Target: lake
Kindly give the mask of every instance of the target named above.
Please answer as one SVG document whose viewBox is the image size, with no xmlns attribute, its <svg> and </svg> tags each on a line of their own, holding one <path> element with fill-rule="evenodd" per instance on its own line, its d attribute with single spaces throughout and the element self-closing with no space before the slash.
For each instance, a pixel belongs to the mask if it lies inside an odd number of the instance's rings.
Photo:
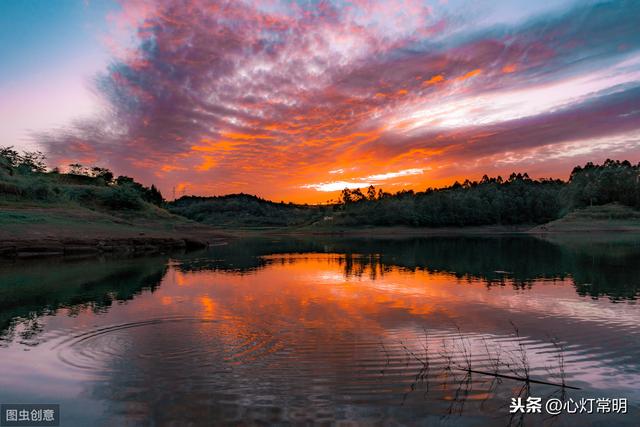
<svg viewBox="0 0 640 427">
<path fill-rule="evenodd" d="M 411 239 L 372 239 L 275 237 L 237 240 L 199 252 L 131 258 L 20 260 L 0 262 L 0 403 L 60 403 L 62 425 L 267 425 L 271 424 L 432 425 L 637 425 L 640 396 L 640 241 L 631 238 L 612 241 L 594 236 L 553 241 L 521 236 L 494 237 L 442 237 Z M 570 410 L 581 401 L 593 403 L 593 412 L 545 414 L 544 404 L 556 398 Z M 511 398 L 541 398 L 543 413 L 510 413 Z M 597 405 L 619 405 L 627 398 L 627 414 L 595 410 Z"/>
</svg>

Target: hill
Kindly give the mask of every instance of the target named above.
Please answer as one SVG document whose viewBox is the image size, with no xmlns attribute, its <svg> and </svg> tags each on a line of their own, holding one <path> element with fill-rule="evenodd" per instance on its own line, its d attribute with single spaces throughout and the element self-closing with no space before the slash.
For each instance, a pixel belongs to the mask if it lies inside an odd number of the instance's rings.
<svg viewBox="0 0 640 427">
<path fill-rule="evenodd" d="M 240 227 L 292 227 L 306 225 L 322 219 L 326 212 L 331 211 L 331 207 L 316 205 L 302 205 L 282 202 L 278 203 L 270 201 L 254 196 L 241 193 L 211 197 L 185 196 L 167 204 L 168 210 L 173 213 L 193 220 L 212 225 L 231 228 Z"/>
<path fill-rule="evenodd" d="M 101 168 L 72 168 L 72 173 L 61 173 L 56 170 L 47 172 L 40 153 L 26 153 L 22 156 L 10 149 L 0 149 L 0 255 L 25 255 L 87 253 L 118 251 L 146 252 L 191 246 L 205 246 L 208 242 L 218 240 L 224 236 L 206 226 L 172 214 L 163 208 L 164 201 L 159 191 L 153 187 L 146 187 L 125 176 L 114 178 L 109 170 Z"/>
</svg>

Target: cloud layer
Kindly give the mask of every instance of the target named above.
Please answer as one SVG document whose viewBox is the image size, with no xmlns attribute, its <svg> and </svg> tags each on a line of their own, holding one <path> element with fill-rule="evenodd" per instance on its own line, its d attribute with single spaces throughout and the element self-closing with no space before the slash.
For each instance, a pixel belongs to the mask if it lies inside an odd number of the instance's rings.
<svg viewBox="0 0 640 427">
<path fill-rule="evenodd" d="M 220 194 L 242 191 L 280 200 L 324 201 L 339 187 L 372 184 L 391 190 L 437 186 L 464 177 L 521 170 L 547 176 L 566 176 L 573 164 L 614 156 L 640 161 L 640 31 L 640 4 L 634 2 L 579 3 L 572 7 L 559 7 L 515 19 L 503 15 L 499 5 L 485 15 L 465 15 L 466 8 L 418 1 L 284 2 L 217 2 L 193 0 L 166 0 L 150 2 L 125 2 L 121 12 L 112 18 L 116 26 L 135 29 L 135 46 L 119 46 L 111 67 L 95 79 L 95 89 L 105 103 L 102 116 L 86 118 L 36 137 L 57 163 L 79 160 L 96 163 L 156 184 L 168 195 L 175 186 L 177 193 Z"/>
</svg>

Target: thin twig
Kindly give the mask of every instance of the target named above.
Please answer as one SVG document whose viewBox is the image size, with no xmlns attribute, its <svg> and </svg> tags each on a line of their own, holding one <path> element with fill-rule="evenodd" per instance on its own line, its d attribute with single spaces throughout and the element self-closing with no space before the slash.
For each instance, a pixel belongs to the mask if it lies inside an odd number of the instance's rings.
<svg viewBox="0 0 640 427">
<path fill-rule="evenodd" d="M 531 383 L 554 386 L 564 388 L 572 389 L 576 390 L 580 390 L 580 388 L 572 386 L 554 383 L 526 378 L 502 374 L 490 372 L 475 370 L 473 369 L 457 368 L 458 370 L 496 377 L 501 378 L 509 379 Z"/>
</svg>

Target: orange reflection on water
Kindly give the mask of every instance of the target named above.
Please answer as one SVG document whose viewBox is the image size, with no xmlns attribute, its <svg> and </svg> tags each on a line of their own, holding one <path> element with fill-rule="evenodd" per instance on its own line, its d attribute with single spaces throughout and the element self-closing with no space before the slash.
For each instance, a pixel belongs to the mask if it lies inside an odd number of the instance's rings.
<svg viewBox="0 0 640 427">
<path fill-rule="evenodd" d="M 166 384 L 186 385 L 169 393 L 185 393 L 191 403 L 196 388 L 208 397 L 225 390 L 221 400 L 254 402 L 274 396 L 310 396 L 303 412 L 311 411 L 317 401 L 373 402 L 385 408 L 401 407 L 401 411 L 445 413 L 450 402 L 458 401 L 457 379 L 444 369 L 449 357 L 462 360 L 461 345 L 467 345 L 475 368 L 486 369 L 499 353 L 509 372 L 520 345 L 509 321 L 518 325 L 528 349 L 532 378 L 550 379 L 549 368 L 557 364 L 556 349 L 548 337 L 562 331 L 561 341 L 566 343 L 566 383 L 602 390 L 619 390 L 630 397 L 638 378 L 628 372 L 637 366 L 627 358 L 638 349 L 630 338 L 637 333 L 637 306 L 580 297 L 571 279 L 534 279 L 518 284 L 501 270 L 475 277 L 471 268 L 460 274 L 413 267 L 417 250 L 402 257 L 395 252 L 363 255 L 330 253 L 278 254 L 257 258 L 233 256 L 209 258 L 200 256 L 170 261 L 160 284 L 138 294 L 126 304 L 117 304 L 100 313 L 86 309 L 47 318 L 47 327 L 53 331 L 73 331 L 73 339 L 61 348 L 66 359 L 101 375 L 115 391 L 110 396 L 125 396 L 133 381 L 142 390 Z M 492 401 L 502 406 L 521 384 L 505 381 L 499 390 L 490 388 L 485 377 L 474 375 L 469 394 L 464 396 L 467 403 Z M 4 359 L 5 372 L 58 362 L 59 351 L 50 352 L 51 344 L 29 350 L 27 364 L 21 347 Z M 424 387 L 403 400 L 413 388 L 422 365 L 408 354 L 430 355 L 429 398 Z M 57 375 L 60 369 L 49 369 L 41 375 Z M 154 393 L 135 393 L 144 399 Z M 618 334 L 610 334 L 612 323 Z"/>
<path fill-rule="evenodd" d="M 187 309 L 206 317 L 230 316 L 241 319 L 248 324 L 262 324 L 266 321 L 294 324 L 295 328 L 321 330 L 328 334 L 364 332 L 371 334 L 384 334 L 384 331 L 412 319 L 418 323 L 429 319 L 449 328 L 456 322 L 475 328 L 492 329 L 497 323 L 506 324 L 505 318 L 513 314 L 512 307 L 517 305 L 519 312 L 541 312 L 547 309 L 545 298 L 553 299 L 556 304 L 562 304 L 563 297 L 575 298 L 575 291 L 569 286 L 556 286 L 541 284 L 536 301 L 527 301 L 526 295 L 510 286 L 498 286 L 488 291 L 484 283 L 478 280 L 458 277 L 446 272 L 411 271 L 383 264 L 376 256 L 359 257 L 350 255 L 313 253 L 274 255 L 263 257 L 267 267 L 242 274 L 211 270 L 184 273 L 176 270 L 167 275 L 158 292 L 159 296 L 179 296 L 188 303 L 172 308 L 180 313 Z"/>
<path fill-rule="evenodd" d="M 201 296 L 200 298 L 200 302 L 202 306 L 202 313 L 207 317 L 211 317 L 215 314 L 217 305 L 215 301 L 211 298 L 208 296 Z"/>
</svg>

